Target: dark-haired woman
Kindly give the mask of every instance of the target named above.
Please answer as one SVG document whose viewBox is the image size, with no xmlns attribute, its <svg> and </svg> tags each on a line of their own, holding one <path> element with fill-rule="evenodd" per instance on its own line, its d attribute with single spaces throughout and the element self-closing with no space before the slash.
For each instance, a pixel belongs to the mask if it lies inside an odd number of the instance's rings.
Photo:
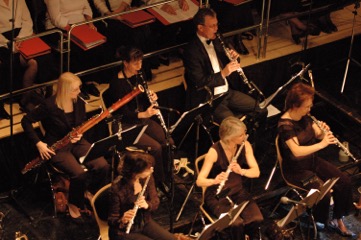
<svg viewBox="0 0 361 240">
<path fill-rule="evenodd" d="M 169 240 L 176 239 L 173 235 L 164 229 L 152 219 L 151 212 L 157 209 L 160 203 L 155 186 L 154 179 L 151 175 L 153 171 L 153 158 L 150 154 L 137 152 L 132 152 L 124 154 L 118 167 L 119 176 L 114 181 L 111 188 L 109 218 L 108 216 L 109 232 L 109 239 L 114 240 L 128 240 L 132 239 L 137 240 L 147 240 L 151 239 L 164 240 Z M 126 233 L 127 227 L 133 216 L 134 218 L 129 234 Z M 143 196 L 137 196 L 142 192 L 143 187 L 145 189 Z M 145 185 L 147 177 L 151 177 L 146 186 Z M 139 207 L 137 211 L 134 210 L 135 203 Z"/>
<path fill-rule="evenodd" d="M 152 102 L 157 100 L 157 94 L 150 90 L 150 97 L 145 94 L 140 94 L 124 106 L 115 112 L 113 115 L 118 116 L 116 115 L 122 116 L 121 119 L 123 129 L 124 129 L 135 124 L 143 124 L 148 126 L 136 145 L 138 147 L 149 152 L 155 159 L 155 165 L 154 167 L 156 184 L 161 190 L 165 190 L 163 185 L 164 179 L 164 172 L 163 153 L 162 146 L 166 145 L 167 142 L 165 132 L 159 123 L 152 119 L 153 116 L 157 114 L 160 110 L 154 108 L 154 104 L 150 104 L 149 97 L 153 101 Z M 143 80 L 139 73 L 142 69 L 143 52 L 136 48 L 128 48 L 119 54 L 122 57 L 123 63 L 120 70 L 113 79 L 111 79 L 109 88 L 110 94 L 109 102 L 115 102 L 133 90 L 137 86 L 143 83 Z M 118 132 L 118 126 L 116 123 L 113 128 L 113 132 Z M 173 140 L 169 139 L 170 144 L 173 145 Z"/>
<path fill-rule="evenodd" d="M 342 236 L 353 236 L 354 234 L 348 230 L 343 221 L 343 217 L 348 215 L 352 208 L 352 196 L 351 181 L 349 177 L 343 173 L 334 165 L 318 156 L 317 152 L 332 144 L 336 144 L 336 139 L 328 127 L 324 122 L 320 122 L 320 126 L 327 131 L 323 132 L 312 120 L 309 116 L 313 102 L 315 90 L 308 85 L 301 83 L 296 83 L 287 94 L 285 104 L 285 112 L 281 117 L 278 123 L 279 143 L 283 159 L 283 169 L 287 180 L 293 184 L 308 189 L 319 189 L 325 181 L 331 178 L 339 178 L 333 188 L 332 194 L 334 202 L 332 221 L 328 221 L 330 202 L 330 194 L 325 196 L 317 205 L 314 211 L 315 221 L 326 224 Z M 301 181 L 305 179 L 311 179 L 308 184 L 304 185 Z"/>
</svg>

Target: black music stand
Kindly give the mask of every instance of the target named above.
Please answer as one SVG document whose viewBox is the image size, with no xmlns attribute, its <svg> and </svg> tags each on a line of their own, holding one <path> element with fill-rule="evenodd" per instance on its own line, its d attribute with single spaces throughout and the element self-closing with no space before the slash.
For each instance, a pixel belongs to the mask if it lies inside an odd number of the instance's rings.
<svg viewBox="0 0 361 240">
<path fill-rule="evenodd" d="M 81 157 L 79 160 L 81 164 L 85 163 L 92 160 L 105 155 L 105 154 L 113 149 L 115 153 L 119 149 L 125 150 L 126 147 L 137 143 L 139 139 L 144 132 L 148 125 L 135 125 L 131 127 L 121 131 L 115 134 L 105 138 L 93 143 L 89 149 L 85 156 Z M 112 175 L 111 179 L 114 180 L 115 159 L 113 156 L 111 165 L 112 171 Z"/>
<path fill-rule="evenodd" d="M 227 213 L 221 214 L 220 218 L 213 223 L 209 225 L 205 226 L 203 230 L 197 239 L 198 240 L 206 240 L 210 239 L 218 232 L 220 232 L 231 225 L 237 218 L 245 208 L 248 205 L 249 201 L 245 201 L 240 204 L 241 205 L 236 205 Z"/>
<path fill-rule="evenodd" d="M 195 160 L 198 156 L 199 134 L 199 130 L 201 125 L 202 126 L 209 136 L 212 142 L 213 142 L 213 140 L 207 128 L 202 122 L 201 116 L 203 113 L 210 112 L 211 110 L 211 105 L 207 102 L 208 103 L 203 103 L 196 107 L 188 111 L 184 112 L 178 120 L 174 125 L 170 127 L 169 132 L 170 134 L 175 135 L 186 133 L 183 137 L 178 146 L 178 148 L 181 148 L 186 138 L 190 132 L 190 131 L 196 122 L 197 125 L 197 133 L 195 145 Z"/>
<path fill-rule="evenodd" d="M 299 204 L 294 204 L 294 206 L 293 206 L 285 217 L 278 221 L 277 220 L 277 225 L 281 228 L 282 228 L 298 217 L 302 214 L 307 211 L 310 211 L 310 218 L 314 221 L 312 213 L 312 208 L 320 202 L 327 193 L 328 193 L 338 180 L 340 178 L 333 178 L 328 180 L 327 180 L 320 189 L 311 189 L 306 197 L 299 201 Z M 317 228 L 314 222 L 314 237 L 317 238 Z"/>
</svg>

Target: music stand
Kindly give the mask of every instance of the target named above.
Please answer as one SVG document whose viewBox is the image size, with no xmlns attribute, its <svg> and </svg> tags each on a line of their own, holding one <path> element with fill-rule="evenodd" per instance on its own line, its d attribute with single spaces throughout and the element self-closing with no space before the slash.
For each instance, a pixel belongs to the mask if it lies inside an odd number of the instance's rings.
<svg viewBox="0 0 361 240">
<path fill-rule="evenodd" d="M 216 232 L 220 232 L 231 225 L 237 218 L 245 208 L 248 205 L 249 201 L 245 201 L 240 204 L 241 205 L 236 205 L 227 213 L 221 214 L 220 218 L 213 223 L 206 226 L 204 228 L 201 233 L 197 239 L 198 240 L 207 240 L 212 238 Z"/>
<path fill-rule="evenodd" d="M 338 180 L 340 178 L 334 178 L 327 180 L 320 189 L 311 189 L 305 198 L 298 202 L 301 204 L 294 204 L 294 205 L 283 219 L 280 220 L 276 223 L 281 229 L 292 221 L 297 218 L 307 210 L 312 210 L 313 206 L 317 205 L 323 198 L 331 189 L 335 184 Z M 314 222 L 314 236 L 317 237 L 317 228 Z M 310 218 L 314 219 L 313 218 L 312 213 L 311 211 Z"/>
<path fill-rule="evenodd" d="M 144 132 L 148 125 L 135 125 L 130 127 L 115 134 L 105 138 L 93 143 L 89 149 L 85 156 L 79 158 L 80 163 L 83 164 L 87 162 L 97 158 L 105 155 L 105 154 L 113 149 L 116 153 L 118 148 L 124 150 L 127 146 L 135 144 L 139 141 L 139 139 Z M 111 180 L 115 180 L 114 179 L 115 159 L 113 155 L 111 164 L 112 172 Z"/>
</svg>

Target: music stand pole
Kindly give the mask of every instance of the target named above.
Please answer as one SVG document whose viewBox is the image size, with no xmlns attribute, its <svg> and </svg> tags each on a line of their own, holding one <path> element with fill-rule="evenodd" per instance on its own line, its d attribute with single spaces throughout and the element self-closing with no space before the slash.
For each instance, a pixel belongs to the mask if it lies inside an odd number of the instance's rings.
<svg viewBox="0 0 361 240">
<path fill-rule="evenodd" d="M 343 93 L 347 77 L 348 73 L 349 66 L 351 61 L 352 61 L 360 67 L 361 67 L 361 63 L 352 58 L 352 53 L 354 41 L 355 29 L 354 31 L 355 26 L 357 13 L 357 9 L 360 7 L 360 3 L 359 0 L 356 0 L 355 3 L 354 10 L 352 13 L 354 14 L 352 27 L 351 38 L 350 46 L 348 54 L 346 66 L 344 74 L 344 76 L 341 89 L 341 94 Z"/>
</svg>

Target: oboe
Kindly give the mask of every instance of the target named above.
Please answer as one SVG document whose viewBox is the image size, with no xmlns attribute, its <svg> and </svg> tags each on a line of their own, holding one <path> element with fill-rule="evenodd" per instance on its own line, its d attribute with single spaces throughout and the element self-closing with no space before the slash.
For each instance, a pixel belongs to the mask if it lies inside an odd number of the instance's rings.
<svg viewBox="0 0 361 240">
<path fill-rule="evenodd" d="M 129 220 L 126 230 L 126 232 L 128 235 L 134 222 L 134 220 L 136 216 L 137 212 L 139 208 L 140 207 L 136 204 L 135 203 L 133 210 L 134 210 L 134 214 L 130 221 Z M 152 174 L 150 174 L 147 178 L 141 191 L 138 195 L 137 198 L 136 202 L 140 200 L 140 199 L 144 194 L 150 179 Z M 152 170 L 153 172 L 153 167 Z"/>
<path fill-rule="evenodd" d="M 222 181 L 219 185 L 217 189 L 216 195 L 218 195 L 222 190 L 228 177 L 231 172 L 232 171 L 230 165 L 231 165 L 230 163 L 226 171 L 226 179 Z M 238 149 L 235 155 L 232 157 L 231 162 L 231 163 L 236 162 L 242 150 L 249 135 L 247 134 L 244 140 Z"/>
<path fill-rule="evenodd" d="M 145 80 L 141 71 L 138 71 L 138 74 L 141 79 L 143 87 L 148 98 L 151 104 L 153 104 L 155 106 L 159 106 L 158 102 L 157 101 L 153 101 L 152 99 L 150 90 L 149 90 L 147 82 Z M 160 109 L 156 115 L 158 119 L 159 120 L 161 125 L 165 132 L 166 134 L 168 131 L 166 124 L 162 115 Z"/>
<path fill-rule="evenodd" d="M 237 71 L 243 81 L 247 86 L 249 89 L 249 94 L 253 93 L 255 90 L 259 93 L 258 94 L 264 98 L 265 98 L 264 94 L 262 92 L 253 82 L 249 81 L 242 68 L 241 69 L 240 65 Z M 226 55 L 230 61 L 237 61 L 237 59 L 232 58 L 229 48 L 227 48 L 220 33 L 216 33 L 216 36 L 219 40 L 224 51 Z"/>
<path fill-rule="evenodd" d="M 354 157 L 354 156 L 349 150 L 346 146 L 345 146 L 335 137 L 336 141 L 336 145 L 348 156 L 355 162 L 359 161 Z M 321 130 L 325 135 L 329 130 L 324 129 L 321 125 L 319 121 L 313 116 L 309 114 L 309 116 L 312 120 Z"/>
</svg>

